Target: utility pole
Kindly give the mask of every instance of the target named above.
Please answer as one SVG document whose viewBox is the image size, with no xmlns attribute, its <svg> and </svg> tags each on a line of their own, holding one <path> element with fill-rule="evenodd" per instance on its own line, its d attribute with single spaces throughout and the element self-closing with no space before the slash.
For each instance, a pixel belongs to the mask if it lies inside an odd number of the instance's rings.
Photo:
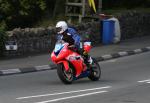
<svg viewBox="0 0 150 103">
<path fill-rule="evenodd" d="M 98 3 L 98 13 L 99 15 L 102 11 L 102 0 L 99 0 Z"/>
</svg>

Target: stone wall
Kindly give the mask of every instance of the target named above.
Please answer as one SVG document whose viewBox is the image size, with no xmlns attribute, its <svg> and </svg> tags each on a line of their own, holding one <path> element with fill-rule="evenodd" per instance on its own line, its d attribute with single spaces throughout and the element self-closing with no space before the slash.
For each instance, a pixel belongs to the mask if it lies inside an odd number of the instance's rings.
<svg viewBox="0 0 150 103">
<path fill-rule="evenodd" d="M 26 29 L 17 28 L 12 31 L 10 31 L 8 32 L 10 36 L 8 40 L 9 41 L 16 41 L 18 46 L 18 50 L 16 51 L 6 51 L 5 55 L 13 56 L 13 55 L 17 56 L 36 54 L 40 53 L 49 52 L 50 48 L 51 49 L 52 45 L 54 45 L 55 41 L 55 37 L 54 33 L 55 35 L 54 29 L 49 27 L 50 28 L 24 28 Z"/>
<path fill-rule="evenodd" d="M 126 13 L 116 16 L 119 18 L 121 29 L 122 39 L 126 39 L 135 37 L 139 37 L 143 36 L 150 35 L 150 13 L 143 13 L 134 11 L 130 12 L 132 11 Z"/>
<path fill-rule="evenodd" d="M 55 38 L 56 34 L 55 30 L 51 27 L 47 27 L 49 28 L 24 28 L 26 29 L 17 28 L 13 30 L 8 32 L 10 37 L 9 36 L 9 40 L 12 40 L 17 42 L 18 46 L 18 50 L 16 51 L 6 51 L 5 55 L 7 56 L 16 55 L 22 56 L 23 55 L 29 55 L 43 53 L 47 52 L 52 50 L 56 41 Z M 120 39 L 126 39 L 130 38 L 143 36 L 148 35 L 150 35 L 150 13 L 129 12 L 128 12 L 127 13 L 116 15 L 120 22 L 122 38 Z M 90 38 L 90 39 L 94 45 L 101 42 L 100 26 L 100 22 L 89 22 L 91 23 L 87 23 L 81 24 L 77 26 L 72 26 L 74 27 L 78 30 L 79 34 L 84 38 Z"/>
</svg>

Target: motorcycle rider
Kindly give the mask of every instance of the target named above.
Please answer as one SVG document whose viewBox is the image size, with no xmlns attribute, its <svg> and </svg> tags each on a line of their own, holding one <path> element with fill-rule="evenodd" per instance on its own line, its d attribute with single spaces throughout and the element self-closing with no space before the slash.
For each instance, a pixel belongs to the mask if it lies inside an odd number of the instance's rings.
<svg viewBox="0 0 150 103">
<path fill-rule="evenodd" d="M 58 40 L 63 40 L 68 43 L 69 43 L 69 47 L 72 48 L 78 49 L 75 51 L 77 52 L 84 57 L 85 57 L 85 63 L 89 63 L 92 62 L 88 55 L 86 54 L 85 56 L 84 53 L 83 48 L 80 48 L 80 42 L 81 38 L 75 29 L 68 27 L 67 23 L 64 21 L 61 21 L 57 22 L 56 26 L 56 30 L 58 34 L 57 39 Z"/>
<path fill-rule="evenodd" d="M 73 45 L 77 48 L 81 47 L 80 46 L 80 37 L 76 31 L 76 30 L 72 28 L 68 28 L 68 26 L 66 22 L 64 21 L 61 21 L 57 22 L 56 26 L 56 30 L 58 34 L 57 39 L 58 40 L 62 40 L 60 39 L 64 40 L 64 41 L 69 43 L 69 46 L 73 46 Z"/>
</svg>

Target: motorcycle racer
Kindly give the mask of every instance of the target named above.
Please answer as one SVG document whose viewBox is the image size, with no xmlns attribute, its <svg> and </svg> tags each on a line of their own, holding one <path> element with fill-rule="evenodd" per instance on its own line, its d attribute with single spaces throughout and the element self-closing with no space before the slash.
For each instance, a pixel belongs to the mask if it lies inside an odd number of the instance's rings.
<svg viewBox="0 0 150 103">
<path fill-rule="evenodd" d="M 83 48 L 80 48 L 80 42 L 81 38 L 75 29 L 68 27 L 67 23 L 64 21 L 61 21 L 57 22 L 56 26 L 56 30 L 58 34 L 57 39 L 58 40 L 64 40 L 64 41 L 69 43 L 69 47 L 71 48 L 75 48 L 76 49 L 76 53 L 77 52 L 85 58 L 85 62 L 86 64 L 90 63 L 91 64 L 92 63 L 92 59 L 91 58 L 88 54 L 84 52 Z"/>
<path fill-rule="evenodd" d="M 72 28 L 69 28 L 66 22 L 64 21 L 59 21 L 56 25 L 56 30 L 58 34 L 57 39 L 58 40 L 64 40 L 64 41 L 69 43 L 70 46 L 74 45 L 77 49 L 80 49 L 80 37 L 76 30 Z"/>
</svg>

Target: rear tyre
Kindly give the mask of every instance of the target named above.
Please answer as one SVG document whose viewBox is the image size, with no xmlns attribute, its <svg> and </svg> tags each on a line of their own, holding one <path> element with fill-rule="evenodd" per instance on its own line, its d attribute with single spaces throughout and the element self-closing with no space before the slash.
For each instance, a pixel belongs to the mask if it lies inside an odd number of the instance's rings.
<svg viewBox="0 0 150 103">
<path fill-rule="evenodd" d="M 93 81 L 98 81 L 99 80 L 101 75 L 101 71 L 100 66 L 96 60 L 97 59 L 92 58 L 93 60 L 92 67 L 91 65 L 90 72 L 90 76 L 89 74 L 88 78 Z"/>
<path fill-rule="evenodd" d="M 64 65 L 61 63 L 62 64 L 58 64 L 57 72 L 58 76 L 63 83 L 66 84 L 71 84 L 73 80 L 74 74 L 73 68 L 70 68 L 69 71 L 66 72 Z"/>
</svg>

